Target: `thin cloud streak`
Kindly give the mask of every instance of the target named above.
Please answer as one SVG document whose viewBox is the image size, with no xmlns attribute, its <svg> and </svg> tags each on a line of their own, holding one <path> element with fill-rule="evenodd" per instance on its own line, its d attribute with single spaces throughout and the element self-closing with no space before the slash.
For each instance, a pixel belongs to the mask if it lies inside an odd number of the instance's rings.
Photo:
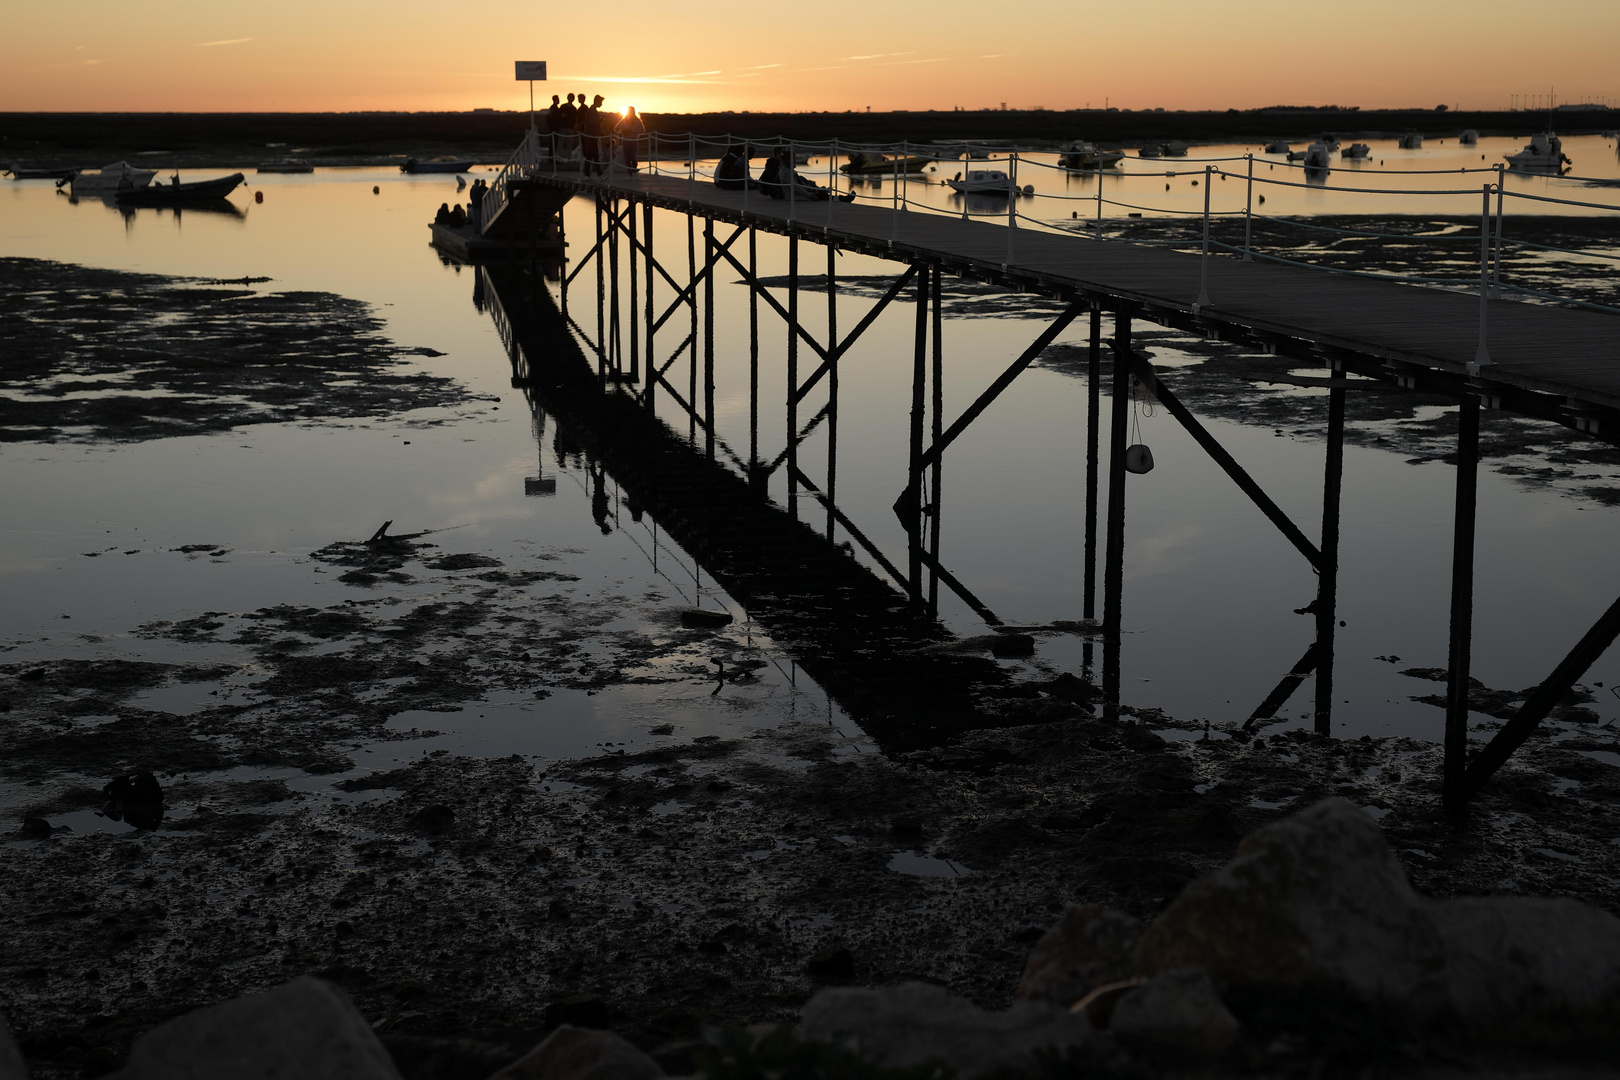
<svg viewBox="0 0 1620 1080">
<path fill-rule="evenodd" d="M 204 48 L 223 46 L 245 43 L 255 40 L 252 36 L 242 38 L 218 40 L 209 42 L 197 43 L 195 47 Z"/>
<path fill-rule="evenodd" d="M 861 55 L 839 58 L 844 61 L 860 61 L 890 57 L 906 56 L 911 55 L 913 51 Z"/>
</svg>

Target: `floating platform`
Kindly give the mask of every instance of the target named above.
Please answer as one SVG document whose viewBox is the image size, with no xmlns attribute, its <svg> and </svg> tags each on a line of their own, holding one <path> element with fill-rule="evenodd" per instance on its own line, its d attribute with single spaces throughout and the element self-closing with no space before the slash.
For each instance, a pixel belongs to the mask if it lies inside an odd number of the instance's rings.
<svg viewBox="0 0 1620 1080">
<path fill-rule="evenodd" d="M 561 240 L 543 235 L 536 241 L 516 231 L 497 237 L 481 236 L 477 229 L 469 224 L 459 227 L 430 223 L 431 245 L 443 253 L 465 264 L 479 265 L 529 259 L 535 256 L 561 256 L 565 246 Z"/>
</svg>

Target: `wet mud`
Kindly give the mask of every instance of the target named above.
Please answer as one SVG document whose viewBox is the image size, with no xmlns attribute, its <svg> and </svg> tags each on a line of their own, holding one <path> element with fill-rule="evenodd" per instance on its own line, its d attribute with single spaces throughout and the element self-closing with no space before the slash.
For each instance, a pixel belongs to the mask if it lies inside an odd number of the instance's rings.
<svg viewBox="0 0 1620 1080">
<path fill-rule="evenodd" d="M 458 404 L 467 394 L 457 382 L 412 369 L 410 355 L 439 355 L 432 350 L 403 348 L 381 334 L 382 322 L 365 303 L 333 294 L 303 291 L 265 292 L 250 287 L 266 279 L 226 282 L 105 270 L 32 259 L 0 258 L 0 335 L 6 342 L 5 365 L 0 371 L 0 441 L 133 441 L 220 431 L 246 425 L 384 416 L 410 409 Z"/>
</svg>

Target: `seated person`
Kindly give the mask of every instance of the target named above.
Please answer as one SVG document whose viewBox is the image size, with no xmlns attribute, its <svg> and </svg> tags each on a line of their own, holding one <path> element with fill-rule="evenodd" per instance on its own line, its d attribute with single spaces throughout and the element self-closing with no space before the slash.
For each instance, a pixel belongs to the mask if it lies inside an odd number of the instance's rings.
<svg viewBox="0 0 1620 1080">
<path fill-rule="evenodd" d="M 767 162 L 760 176 L 758 186 L 770 197 L 778 199 L 789 199 L 812 201 L 826 201 L 833 197 L 833 193 L 805 177 L 799 175 L 792 167 L 786 147 L 779 147 Z M 852 201 L 855 194 L 851 193 L 836 195 L 840 201 Z"/>
<path fill-rule="evenodd" d="M 726 190 L 743 190 L 747 188 L 758 188 L 759 184 L 751 178 L 749 167 L 749 160 L 751 156 L 751 148 L 740 147 L 734 144 L 729 146 L 717 164 L 714 182 L 717 187 Z"/>
</svg>

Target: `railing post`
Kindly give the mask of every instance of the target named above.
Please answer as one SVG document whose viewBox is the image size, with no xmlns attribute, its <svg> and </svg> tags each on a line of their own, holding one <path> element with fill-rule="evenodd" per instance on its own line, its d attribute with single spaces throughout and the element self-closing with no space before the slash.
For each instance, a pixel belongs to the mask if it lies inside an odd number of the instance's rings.
<svg viewBox="0 0 1620 1080">
<path fill-rule="evenodd" d="M 1492 278 L 1490 291 L 1492 300 L 1501 298 L 1500 276 L 1503 252 L 1502 248 L 1503 224 L 1503 205 L 1505 185 L 1505 166 L 1499 162 L 1496 166 L 1497 174 L 1497 198 L 1495 228 L 1493 238 Z"/>
<path fill-rule="evenodd" d="M 1252 216 L 1253 194 L 1253 153 L 1246 154 L 1247 162 L 1247 185 L 1245 215 L 1245 228 L 1243 262 L 1252 262 Z"/>
<path fill-rule="evenodd" d="M 1193 306 L 1194 314 L 1211 305 L 1208 287 L 1208 276 L 1210 252 L 1210 184 L 1213 166 L 1206 165 L 1204 172 L 1204 202 L 1202 254 L 1200 268 L 1200 287 L 1198 297 Z"/>
<path fill-rule="evenodd" d="M 899 208 L 898 204 L 899 194 L 899 158 L 894 156 L 891 160 L 891 175 L 891 235 L 889 243 L 892 248 L 898 237 Z M 893 150 L 891 145 L 890 149 L 892 154 Z"/>
<path fill-rule="evenodd" d="M 796 194 L 797 182 L 795 145 L 790 139 L 787 146 L 789 152 L 788 189 L 788 222 L 794 222 L 796 217 Z"/>
<path fill-rule="evenodd" d="M 835 162 L 837 151 L 837 141 L 835 137 L 831 142 L 828 160 L 828 208 L 826 228 L 829 232 L 832 223 L 833 205 L 837 200 L 838 194 L 836 184 Z"/>
<path fill-rule="evenodd" d="M 1014 151 L 1009 154 L 1008 193 L 1008 224 L 1007 251 L 1004 265 L 1011 265 L 1013 261 L 1013 238 L 1016 227 L 1016 199 L 1018 190 L 1016 177 L 1018 154 Z"/>
<path fill-rule="evenodd" d="M 1094 236 L 1098 239 L 1102 238 L 1102 223 L 1103 209 L 1102 186 L 1102 170 L 1100 156 L 1095 170 L 1097 183 L 1096 202 L 1096 219 L 1094 229 Z"/>
<path fill-rule="evenodd" d="M 1492 363 L 1488 349 L 1488 304 L 1490 296 L 1491 211 L 1491 199 L 1492 185 L 1484 184 L 1482 191 L 1481 244 L 1478 344 L 1475 357 L 1470 367 L 1470 374 Z"/>
</svg>

